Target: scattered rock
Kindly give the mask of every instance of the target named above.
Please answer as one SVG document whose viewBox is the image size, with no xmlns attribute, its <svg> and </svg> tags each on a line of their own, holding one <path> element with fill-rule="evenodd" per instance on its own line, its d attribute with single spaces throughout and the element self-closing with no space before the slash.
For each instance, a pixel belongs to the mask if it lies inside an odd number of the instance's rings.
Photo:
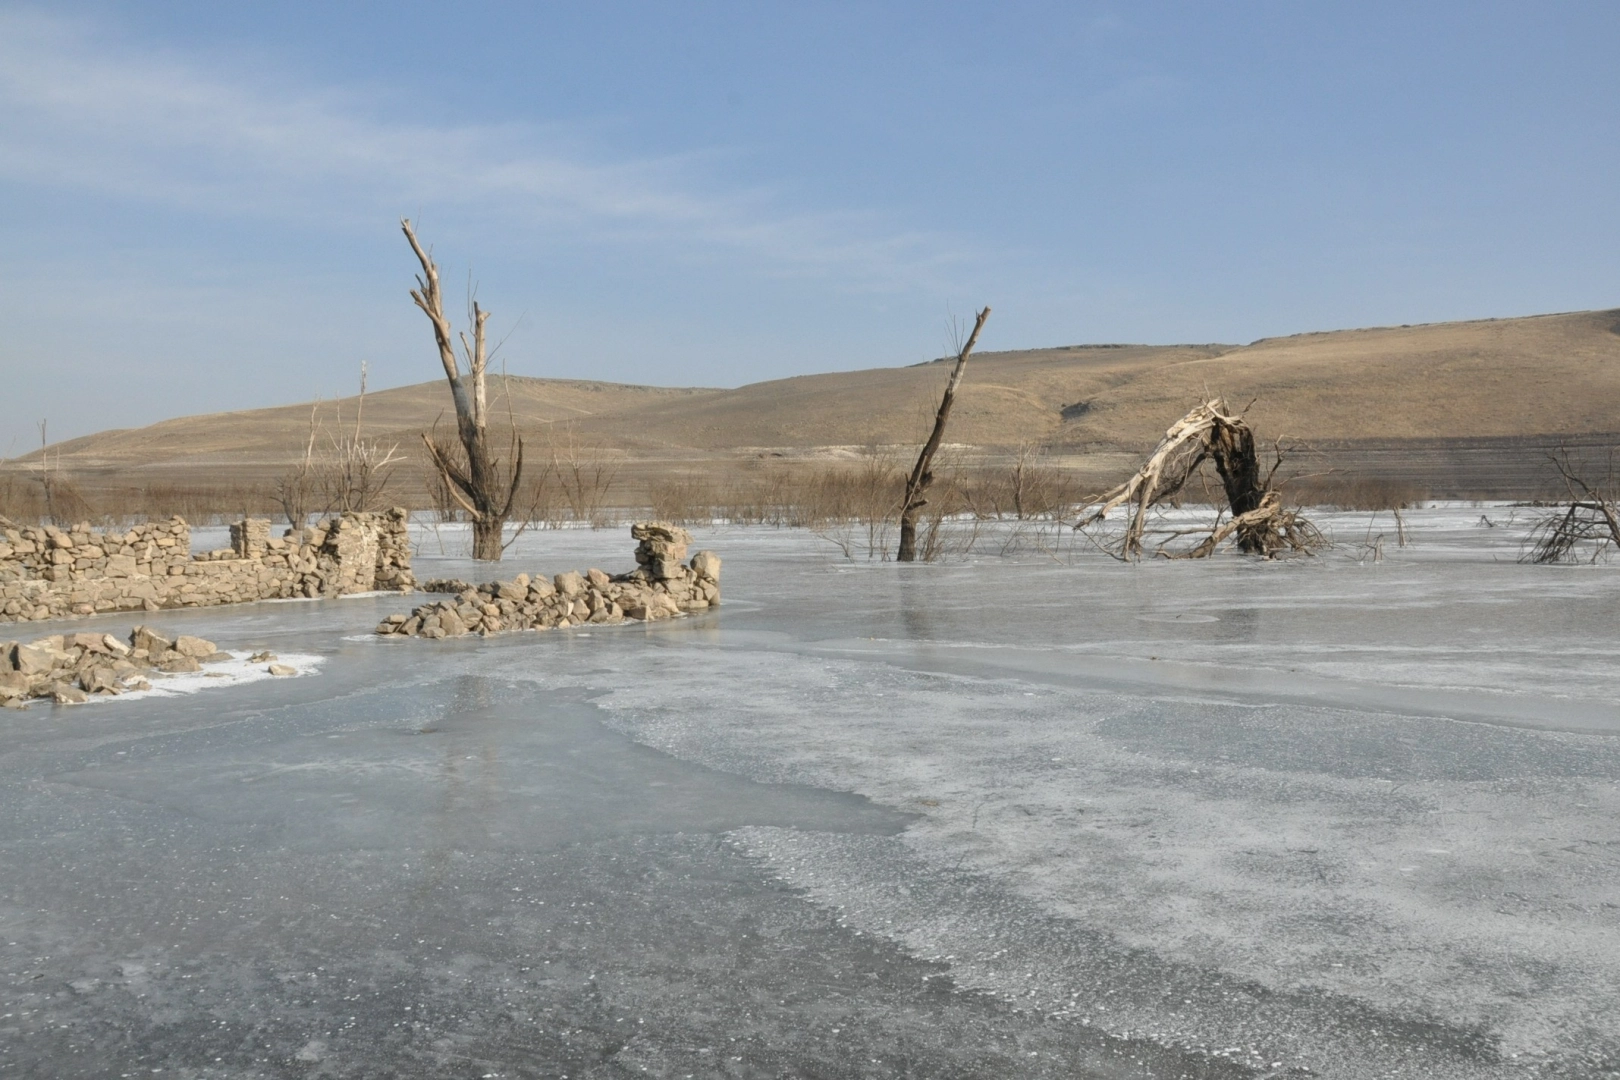
<svg viewBox="0 0 1620 1080">
<path fill-rule="evenodd" d="M 290 666 L 278 663 L 270 663 L 266 669 L 268 673 L 274 676 L 289 676 L 297 674 L 297 669 Z"/>
<path fill-rule="evenodd" d="M 276 660 L 276 655 L 272 652 L 266 650 L 253 653 L 248 659 L 250 663 L 264 663 Z"/>
<path fill-rule="evenodd" d="M 173 641 L 149 626 L 133 627 L 127 642 L 107 633 L 83 633 L 47 636 L 28 643 L 13 642 L 0 644 L 0 706 L 21 708 L 31 699 L 49 699 L 66 704 L 79 704 L 93 696 L 103 697 L 152 688 L 146 676 L 154 670 L 169 673 L 198 672 L 203 664 L 235 659 L 209 641 L 193 636 L 181 636 Z M 256 662 L 275 660 L 273 653 L 256 654 Z M 224 673 L 209 673 L 217 677 L 226 677 Z"/>
</svg>

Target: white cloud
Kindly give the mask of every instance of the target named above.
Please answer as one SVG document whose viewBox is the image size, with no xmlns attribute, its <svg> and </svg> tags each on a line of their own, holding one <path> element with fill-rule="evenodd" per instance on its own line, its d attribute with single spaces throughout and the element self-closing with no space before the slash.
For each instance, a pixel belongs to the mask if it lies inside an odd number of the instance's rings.
<svg viewBox="0 0 1620 1080">
<path fill-rule="evenodd" d="M 758 261 L 767 272 L 823 275 L 876 289 L 948 289 L 939 279 L 964 258 L 947 237 L 888 227 L 875 215 L 852 212 L 793 212 L 767 191 L 717 190 L 700 175 L 696 156 L 604 162 L 559 146 L 565 141 L 537 126 L 424 124 L 390 119 L 339 87 L 289 89 L 275 80 L 217 73 L 195 58 L 156 57 L 103 44 L 86 24 L 13 8 L 0 11 L 0 176 L 19 183 L 72 187 L 231 217 L 252 216 L 373 228 L 379 216 L 418 209 L 476 207 L 497 212 L 516 227 L 557 231 L 589 241 L 669 242 Z"/>
</svg>

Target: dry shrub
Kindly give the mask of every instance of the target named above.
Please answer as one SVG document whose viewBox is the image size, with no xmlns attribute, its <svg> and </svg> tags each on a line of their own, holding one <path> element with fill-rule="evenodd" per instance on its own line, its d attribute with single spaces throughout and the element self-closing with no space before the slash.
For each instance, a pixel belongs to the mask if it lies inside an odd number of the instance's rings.
<svg viewBox="0 0 1620 1080">
<path fill-rule="evenodd" d="M 16 522 L 32 523 L 42 520 L 44 513 L 44 504 L 39 488 L 26 474 L 6 463 L 0 463 L 0 516 Z"/>
<path fill-rule="evenodd" d="M 1548 456 L 1565 488 L 1566 500 L 1535 520 L 1521 552 L 1520 561 L 1541 564 L 1607 559 L 1613 551 L 1620 548 L 1620 475 L 1617 471 L 1616 451 L 1610 449 L 1605 469 L 1588 479 L 1584 463 L 1573 461 L 1568 447 L 1561 447 Z"/>
<path fill-rule="evenodd" d="M 582 443 L 570 425 L 560 431 L 553 429 L 548 467 L 555 479 L 561 495 L 561 501 L 572 521 L 600 528 L 615 524 L 618 518 L 610 498 L 624 459 L 623 453 L 602 446 Z"/>
<path fill-rule="evenodd" d="M 715 520 L 720 500 L 713 485 L 702 478 L 682 477 L 665 481 L 654 486 L 650 494 L 651 515 L 656 519 L 682 525 L 706 525 Z"/>
<path fill-rule="evenodd" d="M 1329 507 L 1347 511 L 1377 511 L 1407 509 L 1429 498 L 1429 492 L 1415 483 L 1383 477 L 1328 474 L 1300 477 L 1286 482 L 1286 489 L 1291 499 L 1298 504 Z"/>
</svg>

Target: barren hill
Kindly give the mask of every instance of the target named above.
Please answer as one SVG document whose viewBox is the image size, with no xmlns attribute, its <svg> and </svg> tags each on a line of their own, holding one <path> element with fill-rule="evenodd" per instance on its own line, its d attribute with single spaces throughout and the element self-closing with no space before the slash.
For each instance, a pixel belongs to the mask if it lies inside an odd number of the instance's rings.
<svg viewBox="0 0 1620 1080">
<path fill-rule="evenodd" d="M 1517 494 L 1526 484 L 1528 451 L 1562 441 L 1604 445 L 1620 427 L 1620 309 L 1521 318 L 1326 332 L 1257 341 L 1249 345 L 1097 345 L 976 354 L 957 404 L 948 438 L 992 460 L 998 451 L 1034 441 L 1050 446 L 1066 466 L 1097 477 L 1119 470 L 1204 394 L 1221 394 L 1238 407 L 1253 401 L 1249 415 L 1261 437 L 1285 436 L 1314 444 L 1337 470 L 1402 477 L 1444 494 Z M 920 437 L 948 372 L 942 363 L 801 376 L 726 389 L 669 388 L 512 377 L 493 411 L 512 415 L 531 447 L 566 442 L 611 449 L 643 483 L 659 475 L 713 473 L 744 459 L 829 457 L 868 445 L 913 443 Z M 99 489 L 187 477 L 199 482 L 261 483 L 301 455 L 310 432 L 311 404 L 175 419 L 139 429 L 110 431 L 62 443 L 50 455 L 66 472 Z M 420 433 L 448 410 L 442 379 L 370 394 L 364 405 L 364 431 L 414 454 Z M 318 411 L 323 431 L 354 422 L 357 401 L 325 402 Z"/>
</svg>

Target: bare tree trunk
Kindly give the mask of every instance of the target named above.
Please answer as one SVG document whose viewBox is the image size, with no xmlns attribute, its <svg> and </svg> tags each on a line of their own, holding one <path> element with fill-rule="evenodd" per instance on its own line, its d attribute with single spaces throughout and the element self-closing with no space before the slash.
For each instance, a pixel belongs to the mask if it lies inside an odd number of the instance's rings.
<svg viewBox="0 0 1620 1080">
<path fill-rule="evenodd" d="M 933 428 L 906 483 L 900 518 L 900 534 L 896 561 L 916 561 L 916 524 L 921 511 L 927 504 L 926 493 L 934 478 L 931 469 L 933 459 L 941 444 L 943 435 L 967 361 L 991 309 L 987 306 L 978 313 L 972 332 L 960 350 L 937 412 Z"/>
<path fill-rule="evenodd" d="M 1245 517 L 1260 507 L 1266 492 L 1260 473 L 1252 429 L 1240 419 L 1235 420 L 1217 414 L 1209 439 L 1209 450 L 1222 481 L 1233 518 L 1239 550 L 1247 554 L 1267 554 L 1264 535 L 1251 526 L 1251 520 Z"/>
<path fill-rule="evenodd" d="M 467 510 L 473 527 L 473 558 L 499 562 L 503 551 L 503 530 L 522 476 L 523 442 L 513 433 L 513 464 L 509 477 L 503 477 L 499 462 L 493 457 L 488 444 L 486 378 L 487 360 L 485 326 L 489 314 L 473 301 L 471 315 L 473 340 L 469 343 L 465 334 L 459 335 L 468 370 L 463 376 L 456 354 L 449 320 L 444 315 L 437 269 L 430 256 L 419 244 L 409 219 L 403 219 L 401 227 L 422 267 L 412 299 L 430 320 L 454 404 L 461 452 L 459 461 L 451 447 L 439 442 L 436 433 L 422 435 L 430 457 L 452 496 Z"/>
</svg>

